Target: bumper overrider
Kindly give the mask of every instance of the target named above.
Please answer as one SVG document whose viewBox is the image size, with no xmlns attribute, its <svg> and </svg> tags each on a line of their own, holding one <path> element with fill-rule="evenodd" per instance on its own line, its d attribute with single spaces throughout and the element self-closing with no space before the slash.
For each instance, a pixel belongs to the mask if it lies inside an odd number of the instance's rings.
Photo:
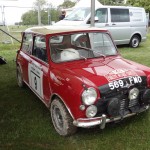
<svg viewBox="0 0 150 150">
<path fill-rule="evenodd" d="M 123 120 L 123 119 L 131 116 L 136 115 L 149 109 L 149 105 L 148 105 L 146 106 L 145 106 L 141 108 L 140 109 L 138 112 L 130 113 L 124 116 L 120 116 L 113 118 L 109 118 L 104 114 L 101 115 L 103 116 L 92 118 L 80 118 L 76 120 L 73 121 L 73 124 L 78 127 L 88 128 L 91 127 L 95 126 L 100 125 L 100 128 L 103 129 L 105 128 L 106 123 L 114 122 L 119 120 Z"/>
</svg>

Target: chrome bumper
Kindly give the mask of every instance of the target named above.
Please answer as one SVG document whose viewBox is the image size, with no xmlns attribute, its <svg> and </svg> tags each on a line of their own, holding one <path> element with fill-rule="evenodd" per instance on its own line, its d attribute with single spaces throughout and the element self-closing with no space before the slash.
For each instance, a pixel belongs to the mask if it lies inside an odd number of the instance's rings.
<svg viewBox="0 0 150 150">
<path fill-rule="evenodd" d="M 114 118 L 107 118 L 105 114 L 104 113 L 101 117 L 89 118 L 80 118 L 76 120 L 73 121 L 73 124 L 78 127 L 81 127 L 86 128 L 98 125 L 100 125 L 100 128 L 103 129 L 105 128 L 105 124 L 111 122 L 118 121 L 116 120 L 121 120 L 128 117 L 138 114 L 145 111 L 149 109 L 149 105 L 147 106 L 145 106 L 144 109 L 143 109 L 137 113 L 133 113 L 125 115 L 126 116 L 120 117 L 121 116 Z"/>
</svg>

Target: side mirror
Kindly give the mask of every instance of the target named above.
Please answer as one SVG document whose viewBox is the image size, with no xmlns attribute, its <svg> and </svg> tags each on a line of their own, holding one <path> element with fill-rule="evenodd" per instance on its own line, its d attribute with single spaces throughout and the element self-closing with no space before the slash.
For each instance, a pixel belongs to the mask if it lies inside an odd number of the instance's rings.
<svg viewBox="0 0 150 150">
<path fill-rule="evenodd" d="M 98 22 L 99 20 L 97 16 L 95 16 L 94 21 L 94 22 Z M 91 22 L 91 18 L 90 18 L 87 23 L 88 24 L 92 23 Z"/>
<path fill-rule="evenodd" d="M 96 16 L 95 15 L 94 21 L 97 22 L 99 21 L 99 18 Z"/>
</svg>

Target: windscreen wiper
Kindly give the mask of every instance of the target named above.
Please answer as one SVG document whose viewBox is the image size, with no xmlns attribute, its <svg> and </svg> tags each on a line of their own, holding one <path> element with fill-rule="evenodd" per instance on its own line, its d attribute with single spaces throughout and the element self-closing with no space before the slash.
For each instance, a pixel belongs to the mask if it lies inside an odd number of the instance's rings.
<svg viewBox="0 0 150 150">
<path fill-rule="evenodd" d="M 95 54 L 99 54 L 99 56 L 102 56 L 105 60 L 106 56 L 105 55 L 98 52 L 92 49 L 84 47 L 77 46 L 77 48 L 79 48 L 83 49 L 88 50 L 95 53 Z"/>
</svg>

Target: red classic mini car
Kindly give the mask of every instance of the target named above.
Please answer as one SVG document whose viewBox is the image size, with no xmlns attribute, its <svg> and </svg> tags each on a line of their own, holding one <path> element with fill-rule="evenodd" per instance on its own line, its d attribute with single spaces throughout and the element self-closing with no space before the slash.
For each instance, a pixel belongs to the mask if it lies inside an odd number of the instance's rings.
<svg viewBox="0 0 150 150">
<path fill-rule="evenodd" d="M 65 136 L 70 135 L 76 132 L 77 127 L 82 127 L 86 128 L 99 125 L 101 129 L 105 128 L 106 123 L 123 119 L 147 110 L 149 108 L 150 100 L 150 68 L 123 58 L 119 54 L 107 30 L 104 30 L 96 28 L 84 28 L 80 27 L 76 28 L 68 27 L 67 28 L 55 26 L 48 27 L 36 27 L 27 29 L 22 35 L 22 42 L 20 50 L 18 52 L 16 60 L 17 72 L 17 79 L 19 87 L 23 87 L 24 83 L 35 93 L 50 110 L 52 122 L 57 132 L 61 135 Z"/>
</svg>

